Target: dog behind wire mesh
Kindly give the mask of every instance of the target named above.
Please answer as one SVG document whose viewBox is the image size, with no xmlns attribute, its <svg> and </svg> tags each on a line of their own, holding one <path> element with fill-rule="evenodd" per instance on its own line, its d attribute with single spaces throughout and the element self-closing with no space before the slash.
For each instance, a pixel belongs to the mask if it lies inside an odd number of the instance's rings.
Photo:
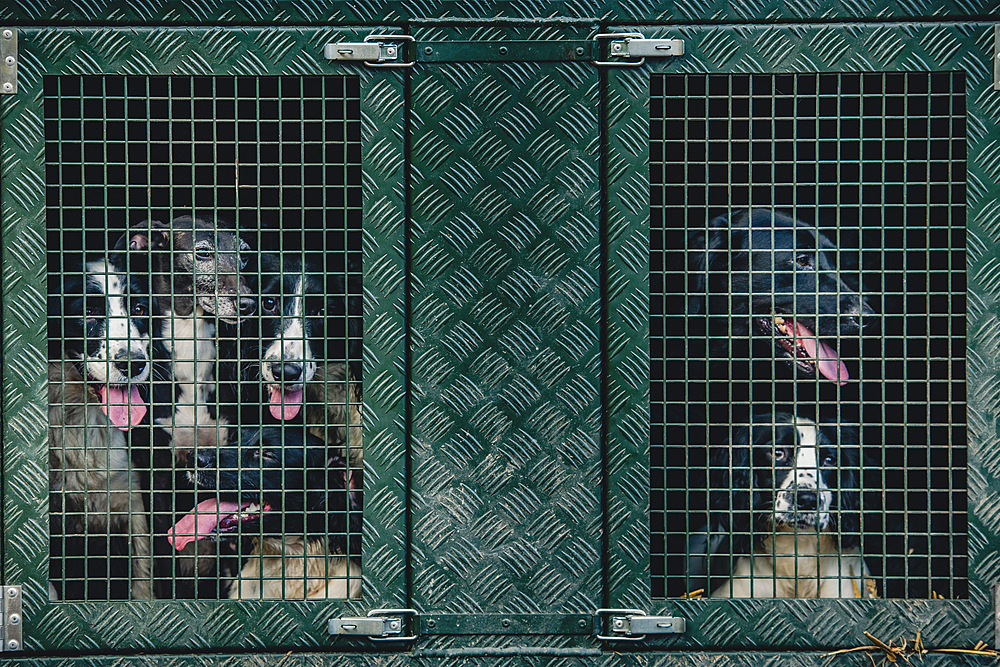
<svg viewBox="0 0 1000 667">
<path fill-rule="evenodd" d="M 350 467 L 344 452 L 361 449 L 360 404 L 346 399 L 346 382 L 327 384 L 328 409 L 341 428 L 326 428 L 325 435 L 343 434 L 343 438 L 329 443 L 300 426 L 233 427 L 227 447 L 198 450 L 191 479 L 199 489 L 217 491 L 217 497 L 201 502 L 171 529 L 169 538 L 177 550 L 196 540 L 252 538 L 253 545 L 237 578 L 230 583 L 230 599 L 290 599 L 359 598 L 361 593 L 360 536 L 362 510 L 361 471 Z M 340 396 L 329 396 L 339 388 Z"/>
<path fill-rule="evenodd" d="M 714 570 L 730 569 L 729 579 L 713 590 L 712 597 L 749 597 L 846 598 L 869 597 L 873 586 L 859 548 L 860 544 L 860 450 L 856 430 L 832 423 L 819 424 L 799 416 L 779 412 L 755 415 L 753 426 L 739 429 L 728 447 L 715 449 L 712 456 L 713 533 L 729 539 L 732 554 L 740 554 L 728 569 L 728 557 L 716 551 Z M 718 551 L 721 541 L 709 539 Z"/>
<path fill-rule="evenodd" d="M 139 476 L 132 465 L 126 433 L 147 419 L 146 398 L 142 393 L 153 370 L 154 322 L 148 283 L 143 275 L 126 273 L 124 255 L 115 252 L 64 272 L 59 286 L 51 285 L 48 309 L 50 332 L 48 381 L 50 516 L 50 597 L 68 599 L 118 598 L 151 599 L 151 537 Z M 131 564 L 123 574 L 116 571 L 120 561 Z"/>
</svg>

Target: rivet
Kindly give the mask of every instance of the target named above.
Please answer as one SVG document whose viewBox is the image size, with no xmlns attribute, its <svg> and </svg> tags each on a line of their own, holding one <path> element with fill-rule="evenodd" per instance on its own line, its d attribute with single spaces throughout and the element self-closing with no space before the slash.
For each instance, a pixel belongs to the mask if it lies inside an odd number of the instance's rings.
<svg viewBox="0 0 1000 667">
<path fill-rule="evenodd" d="M 10 650 L 14 651 L 15 650 L 19 650 L 19 642 L 13 639 L 8 641 L 7 645 L 7 649 Z"/>
<path fill-rule="evenodd" d="M 431 55 L 433 52 L 433 48 L 428 46 L 424 48 L 424 53 L 427 55 Z"/>
<path fill-rule="evenodd" d="M 584 55 L 585 51 L 583 47 L 577 47 L 575 50 L 576 55 L 580 56 Z"/>
<path fill-rule="evenodd" d="M 432 619 L 431 619 L 426 622 L 428 628 L 435 628 L 436 626 L 436 621 Z"/>
<path fill-rule="evenodd" d="M 622 49 L 622 45 L 619 43 L 613 43 L 612 46 L 612 50 L 616 52 L 620 52 Z"/>
<path fill-rule="evenodd" d="M 502 626 L 506 628 L 511 626 L 511 622 L 509 619 L 503 619 L 501 622 Z"/>
<path fill-rule="evenodd" d="M 9 623 L 12 625 L 16 625 L 19 623 L 20 619 L 19 614 L 11 614 L 9 617 Z"/>
<path fill-rule="evenodd" d="M 17 589 L 13 587 L 11 587 L 7 589 L 7 593 L 8 597 L 17 597 Z"/>
<path fill-rule="evenodd" d="M 13 92 L 13 84 L 9 82 L 5 82 L 3 85 L 3 91 L 6 92 Z"/>
<path fill-rule="evenodd" d="M 16 63 L 15 57 L 11 56 L 7 56 L 5 59 L 5 63 L 9 66 L 13 67 Z"/>
<path fill-rule="evenodd" d="M 4 29 L 2 33 L 3 38 L 7 39 L 11 39 L 13 36 L 13 32 L 9 29 Z"/>
<path fill-rule="evenodd" d="M 388 47 L 386 50 L 387 55 L 393 57 L 395 57 L 396 53 L 396 48 L 394 47 Z"/>
<path fill-rule="evenodd" d="M 506 55 L 508 52 L 508 48 L 505 46 L 501 46 L 499 49 L 499 54 L 502 55 Z"/>
</svg>

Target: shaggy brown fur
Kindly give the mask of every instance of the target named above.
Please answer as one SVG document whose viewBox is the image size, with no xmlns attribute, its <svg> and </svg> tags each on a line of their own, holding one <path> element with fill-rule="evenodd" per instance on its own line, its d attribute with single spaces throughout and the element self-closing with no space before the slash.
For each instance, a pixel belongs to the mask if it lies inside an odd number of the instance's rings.
<svg viewBox="0 0 1000 667">
<path fill-rule="evenodd" d="M 151 538 L 138 475 L 132 470 L 125 436 L 118 428 L 111 426 L 101 409 L 101 400 L 96 391 L 85 383 L 78 369 L 69 362 L 48 364 L 50 513 L 63 513 L 63 534 L 84 536 L 119 535 L 131 541 L 132 567 L 131 595 L 133 599 L 151 599 Z"/>
<path fill-rule="evenodd" d="M 362 469 L 363 460 L 362 429 L 361 425 L 362 409 L 362 384 L 351 378 L 349 398 L 345 399 L 347 384 L 348 365 L 341 363 L 320 364 L 312 381 L 307 384 L 304 417 L 310 433 L 329 443 L 344 443 L 345 451 L 339 453 L 349 460 L 351 469 Z M 351 423 L 349 435 L 346 424 Z M 350 417 L 348 422 L 348 408 Z"/>
<path fill-rule="evenodd" d="M 307 546 L 301 537 L 286 539 L 266 538 L 260 541 L 255 540 L 255 548 L 243 568 L 238 579 L 232 582 L 229 595 L 230 599 L 329 599 L 360 598 L 362 569 L 360 565 L 343 556 L 335 556 L 327 553 L 326 540 L 309 540 Z"/>
</svg>

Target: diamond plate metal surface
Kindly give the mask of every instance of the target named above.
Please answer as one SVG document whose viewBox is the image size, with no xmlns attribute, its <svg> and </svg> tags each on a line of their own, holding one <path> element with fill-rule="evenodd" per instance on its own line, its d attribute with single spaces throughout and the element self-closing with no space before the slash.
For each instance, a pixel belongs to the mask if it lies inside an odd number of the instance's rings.
<svg viewBox="0 0 1000 667">
<path fill-rule="evenodd" d="M 807 72 L 853 70 L 888 71 L 964 70 L 967 74 L 968 106 L 968 371 L 969 388 L 968 411 L 970 467 L 969 471 L 971 584 L 969 600 L 952 603 L 940 600 L 790 601 L 657 601 L 656 613 L 686 616 L 689 633 L 679 644 L 703 647 L 737 644 L 759 650 L 810 646 L 849 646 L 864 642 L 859 633 L 864 628 L 879 637 L 914 637 L 918 630 L 927 645 L 970 646 L 993 635 L 991 589 L 1000 574 L 997 534 L 1000 529 L 996 436 L 1000 422 L 1000 395 L 992 389 L 1000 385 L 1000 370 L 996 365 L 998 337 L 995 303 L 1000 292 L 997 268 L 1000 252 L 1000 229 L 997 224 L 996 181 L 992 176 L 1000 158 L 996 151 L 1000 102 L 992 86 L 992 70 L 986 58 L 992 47 L 990 25 L 937 26 L 855 26 L 843 29 L 755 27 L 685 32 L 687 58 L 653 67 L 662 72 L 732 72 L 755 71 Z M 649 29 L 647 36 L 666 36 L 666 30 Z"/>
<path fill-rule="evenodd" d="M 460 64 L 418 69 L 414 76 L 412 283 L 411 320 L 413 331 L 413 548 L 424 557 L 413 562 L 416 607 L 451 612 L 541 610 L 590 611 L 600 601 L 600 390 L 597 76 L 588 65 Z"/>
<path fill-rule="evenodd" d="M 598 228 L 598 76 L 583 64 L 542 71 L 531 65 L 498 66 L 446 65 L 414 73 L 413 229 L 405 236 L 402 133 L 403 79 L 353 68 L 364 80 L 366 345 L 365 359 L 366 489 L 365 537 L 366 599 L 352 613 L 406 598 L 404 555 L 412 560 L 415 602 L 444 611 L 591 611 L 601 598 L 600 409 L 608 413 L 609 596 L 646 607 L 644 532 L 632 522 L 645 511 L 643 387 L 643 302 L 635 296 L 642 281 L 644 207 L 643 161 L 644 91 L 650 68 L 608 76 L 608 274 L 601 280 Z M 45 490 L 41 371 L 43 230 L 40 90 L 42 73 L 328 73 L 320 45 L 336 31 L 290 27 L 285 29 L 179 30 L 23 29 L 19 96 L 0 101 L 3 126 L 2 171 L 5 533 L 4 578 L 25 585 L 28 649 L 34 651 L 151 653 L 163 649 L 322 647 L 324 621 L 345 605 L 165 603 L 59 606 L 44 604 Z M 1000 431 L 1000 331 L 995 304 L 1000 293 L 1000 207 L 996 206 L 1000 99 L 990 88 L 990 25 L 938 25 L 793 27 L 683 28 L 689 56 L 655 68 L 673 72 L 964 69 L 969 79 L 969 351 L 972 520 L 969 533 L 974 583 L 970 601 L 657 602 L 650 612 L 687 617 L 689 636 L 648 642 L 654 650 L 685 645 L 693 652 L 647 656 L 652 664 L 822 664 L 825 659 L 807 647 L 860 645 L 864 628 L 885 639 L 921 631 L 927 645 L 969 646 L 993 635 L 989 584 L 1000 578 L 1000 459 L 994 434 Z M 0 18 L 70 22 L 394 21 L 413 14 L 430 18 L 455 9 L 449 2 L 414 11 L 409 5 L 216 5 L 196 9 L 177 3 L 115 5 L 26 2 L 0 9 Z M 855 3 L 770 3 L 593 4 L 493 4 L 462 12 L 484 16 L 599 15 L 669 20 L 805 17 L 911 17 L 928 12 L 924 5 L 884 1 L 868 7 Z M 311 655 L 160 655 L 157 664 L 397 664 L 409 656 Z M 413 428 L 414 551 L 404 552 L 408 429 Z M 607 289 L 607 404 L 601 405 L 600 286 Z M 407 244 L 410 248 L 413 385 L 408 387 L 405 311 Z M 150 664 L 152 657 L 59 658 L 65 664 Z M 714 646 L 797 649 L 802 653 L 706 653 Z M 987 12 L 985 4 L 949 5 L 939 17 Z M 622 660 L 611 653 L 599 658 L 564 658 L 563 662 L 591 664 Z M 466 649 L 454 638 L 434 638 L 426 647 Z M 474 647 L 509 648 L 509 640 L 485 638 Z M 413 423 L 406 423 L 406 391 L 413 390 Z M 551 640 L 537 649 L 572 648 L 567 640 Z M 538 658 L 514 656 L 505 662 L 537 664 Z M 937 665 L 947 658 L 926 656 L 923 664 Z M 646 36 L 668 36 L 668 30 L 649 29 Z M 51 664 L 50 657 L 13 662 Z"/>
<path fill-rule="evenodd" d="M 331 67 L 322 57 L 322 42 L 336 36 L 358 39 L 352 30 L 128 30 L 22 30 L 21 93 L 0 103 L 4 134 L 2 146 L 3 305 L 13 305 L 17 316 L 5 310 L 3 343 L 4 403 L 4 578 L 24 585 L 25 650 L 32 654 L 68 649 L 81 653 L 156 651 L 167 647 L 194 649 L 212 646 L 237 648 L 312 647 L 333 645 L 325 630 L 329 617 L 381 605 L 396 605 L 405 569 L 398 537 L 402 532 L 402 450 L 397 406 L 401 393 L 393 374 L 399 355 L 399 301 L 401 245 L 364 244 L 371 299 L 365 298 L 374 336 L 365 356 L 368 378 L 365 416 L 375 444 L 365 477 L 379 490 L 372 493 L 365 513 L 366 599 L 353 602 L 300 605 L 269 602 L 234 603 L 203 601 L 112 604 L 49 604 L 47 587 L 48 489 L 44 467 L 46 442 L 43 392 L 45 299 L 44 221 L 42 74 L 127 71 L 144 74 L 244 73 L 253 75 L 314 72 L 353 74 L 361 78 L 363 127 L 362 159 L 369 168 L 365 183 L 365 217 L 383 240 L 401 232 L 402 82 L 398 75 L 350 66 Z M 266 53 L 263 61 L 250 53 Z"/>
<path fill-rule="evenodd" d="M 434 19 L 488 21 L 503 19 L 535 20 L 550 17 L 564 17 L 592 23 L 600 21 L 642 23 L 700 21 L 710 18 L 717 21 L 743 22 L 760 20 L 863 19 L 871 17 L 905 19 L 933 18 L 968 19 L 975 17 L 987 18 L 995 7 L 984 0 L 933 4 L 912 0 L 879 0 L 870 4 L 847 0 L 816 2 L 764 0 L 736 3 L 714 0 L 639 2 L 633 0 L 617 1 L 520 3 L 509 0 L 480 4 L 447 1 L 430 4 L 419 2 L 392 2 L 340 3 L 330 0 L 307 3 L 271 3 L 258 0 L 253 2 L 193 4 L 166 0 L 122 5 L 94 2 L 59 3 L 54 0 L 35 0 L 0 7 L 0 21 L 57 21 L 64 23 L 178 24 L 183 22 L 220 23 L 236 26 L 250 24 L 303 24 L 393 23 Z"/>
</svg>

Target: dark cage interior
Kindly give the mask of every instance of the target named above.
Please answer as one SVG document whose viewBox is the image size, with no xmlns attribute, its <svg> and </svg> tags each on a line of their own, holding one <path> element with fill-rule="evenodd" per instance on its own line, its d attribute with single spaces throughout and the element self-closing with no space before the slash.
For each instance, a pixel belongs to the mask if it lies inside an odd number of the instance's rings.
<svg viewBox="0 0 1000 667">
<path fill-rule="evenodd" d="M 741 597 L 801 596 L 921 598 L 968 596 L 966 435 L 965 82 L 961 72 L 914 73 L 741 75 L 656 75 L 652 76 L 651 141 L 652 581 L 657 598 L 690 594 Z"/>
<path fill-rule="evenodd" d="M 50 76 L 44 82 L 49 339 L 50 596 L 62 600 L 210 598 L 358 598 L 361 584 L 360 537 L 362 497 L 361 387 L 361 234 L 360 83 L 358 77 Z"/>
</svg>

